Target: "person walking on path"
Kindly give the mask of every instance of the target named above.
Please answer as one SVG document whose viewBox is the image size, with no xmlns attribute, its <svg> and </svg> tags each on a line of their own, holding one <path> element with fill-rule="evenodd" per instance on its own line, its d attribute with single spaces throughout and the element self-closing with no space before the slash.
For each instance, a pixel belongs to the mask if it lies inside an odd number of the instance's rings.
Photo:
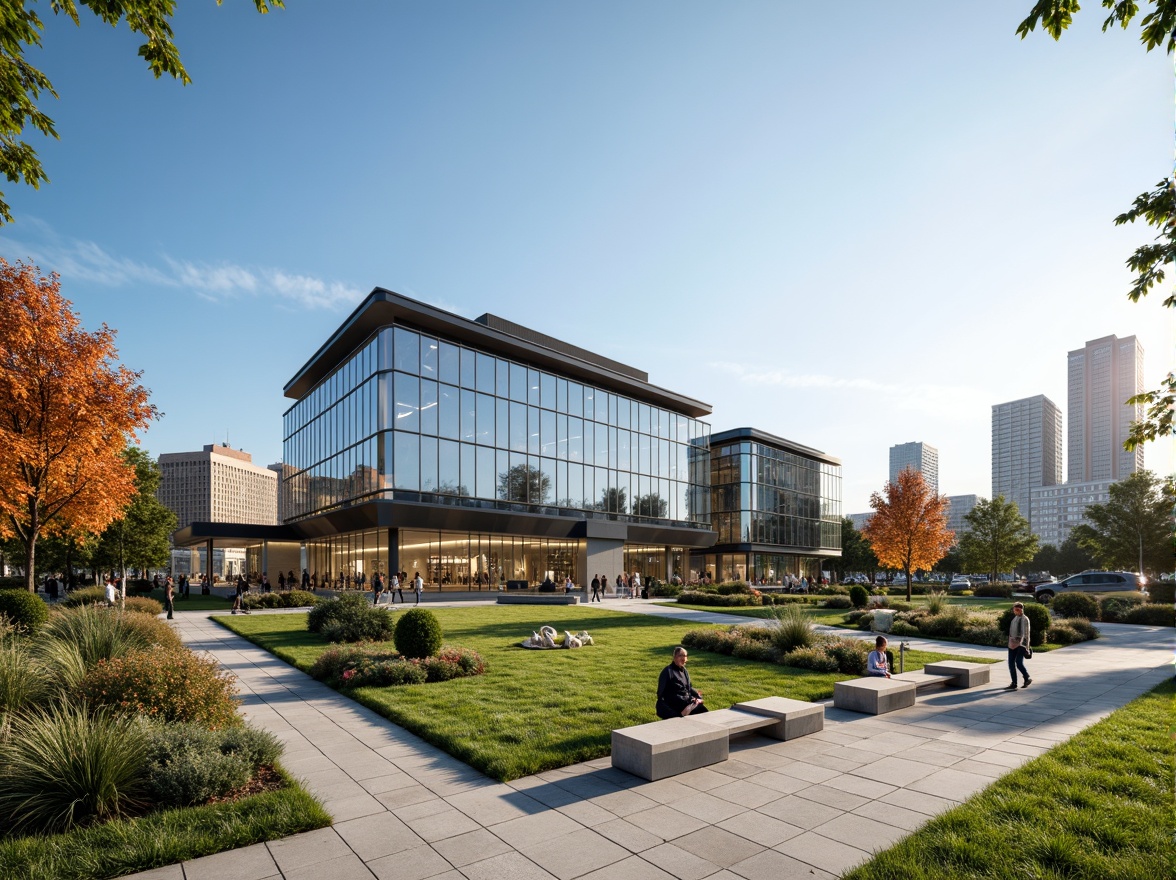
<svg viewBox="0 0 1176 880">
<path fill-rule="evenodd" d="M 249 591 L 248 583 L 243 574 L 238 574 L 236 581 L 236 593 L 231 613 L 234 614 L 240 613 L 249 614 L 249 610 L 243 607 L 243 597 Z"/>
<path fill-rule="evenodd" d="M 172 577 L 170 575 L 165 579 L 164 590 L 165 607 L 167 614 L 167 619 L 170 620 L 174 619 L 174 586 Z"/>
<path fill-rule="evenodd" d="M 415 605 L 419 605 L 423 589 L 423 580 L 418 570 L 415 574 L 413 581 L 413 589 L 416 599 Z"/>
<path fill-rule="evenodd" d="M 1028 648 L 1030 644 L 1030 624 L 1029 617 L 1025 616 L 1023 603 L 1018 602 L 1013 605 L 1014 616 L 1011 621 L 1010 625 L 1008 645 L 1008 661 L 1011 683 L 1004 689 L 1009 690 L 1017 689 L 1017 675 L 1018 669 L 1023 677 L 1022 688 L 1027 688 L 1033 681 L 1026 670 L 1023 659 L 1028 655 Z"/>
<path fill-rule="evenodd" d="M 627 590 L 627 586 L 623 574 L 618 574 L 615 583 L 615 589 L 617 598 L 624 598 Z"/>
<path fill-rule="evenodd" d="M 642 598 L 642 584 L 639 572 L 634 572 L 632 578 L 632 583 L 633 599 Z"/>
<path fill-rule="evenodd" d="M 374 575 L 372 583 L 373 591 L 373 606 L 379 606 L 382 595 L 384 591 L 384 582 L 382 577 L 378 571 Z"/>
<path fill-rule="evenodd" d="M 703 704 L 702 695 L 692 687 L 690 676 L 686 669 L 688 654 L 684 647 L 679 646 L 674 648 L 672 662 L 663 669 L 659 677 L 655 711 L 659 718 L 666 719 L 700 713 L 709 711 Z"/>
<path fill-rule="evenodd" d="M 395 605 L 398 593 L 402 604 L 403 604 L 403 595 L 400 578 L 397 572 L 391 572 L 388 585 L 388 592 L 390 596 L 390 604 Z"/>
<path fill-rule="evenodd" d="M 105 588 L 106 600 L 109 607 L 113 607 L 116 605 L 117 597 L 116 588 L 112 576 L 105 576 Z"/>
<path fill-rule="evenodd" d="M 592 591 L 590 601 L 600 601 L 599 595 L 601 587 L 601 581 L 599 575 L 595 575 L 591 583 L 591 587 Z"/>
</svg>

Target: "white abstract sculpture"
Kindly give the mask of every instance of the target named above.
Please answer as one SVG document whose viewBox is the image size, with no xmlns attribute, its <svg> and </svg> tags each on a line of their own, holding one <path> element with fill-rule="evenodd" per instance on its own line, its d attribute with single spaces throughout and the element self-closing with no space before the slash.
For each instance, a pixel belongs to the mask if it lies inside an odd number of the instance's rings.
<svg viewBox="0 0 1176 880">
<path fill-rule="evenodd" d="M 565 630 L 565 638 L 563 643 L 563 647 L 568 649 L 579 648 L 583 645 L 580 640 L 569 632 Z"/>
</svg>

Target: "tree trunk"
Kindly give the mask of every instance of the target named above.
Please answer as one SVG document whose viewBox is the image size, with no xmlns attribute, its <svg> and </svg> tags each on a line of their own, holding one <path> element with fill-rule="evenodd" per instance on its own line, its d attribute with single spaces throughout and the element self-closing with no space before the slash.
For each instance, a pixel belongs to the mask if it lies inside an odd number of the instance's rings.
<svg viewBox="0 0 1176 880">
<path fill-rule="evenodd" d="M 912 603 L 912 580 L 909 565 L 904 571 L 906 578 L 906 599 L 907 603 Z"/>
<path fill-rule="evenodd" d="M 25 547 L 26 583 L 26 589 L 31 593 L 36 593 L 36 583 L 34 567 L 35 561 L 35 536 L 28 541 Z"/>
</svg>

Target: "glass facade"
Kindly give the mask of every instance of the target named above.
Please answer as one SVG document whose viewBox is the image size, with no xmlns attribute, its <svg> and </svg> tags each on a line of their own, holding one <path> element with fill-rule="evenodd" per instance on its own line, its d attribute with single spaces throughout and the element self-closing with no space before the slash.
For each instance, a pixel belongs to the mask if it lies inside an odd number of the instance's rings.
<svg viewBox="0 0 1176 880">
<path fill-rule="evenodd" d="M 696 554 L 691 563 L 692 577 L 706 575 L 719 580 L 748 580 L 768 584 L 778 583 L 786 575 L 811 577 L 820 573 L 822 556 L 839 556 L 841 531 L 841 465 L 750 439 L 726 440 L 719 434 L 712 450 L 711 469 L 712 528 L 717 532 L 716 553 Z M 755 549 L 730 545 L 761 545 Z"/>
<path fill-rule="evenodd" d="M 294 521 L 366 499 L 392 498 L 570 516 L 649 521 L 698 527 L 710 523 L 709 425 L 694 418 L 405 327 L 383 327 L 343 365 L 289 409 L 284 417 L 284 461 L 288 470 L 282 484 L 284 508 Z"/>
</svg>

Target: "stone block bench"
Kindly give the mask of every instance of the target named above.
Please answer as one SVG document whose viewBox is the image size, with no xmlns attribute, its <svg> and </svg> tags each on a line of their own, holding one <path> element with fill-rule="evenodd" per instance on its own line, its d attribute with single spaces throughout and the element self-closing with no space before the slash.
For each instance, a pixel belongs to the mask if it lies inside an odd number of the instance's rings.
<svg viewBox="0 0 1176 880">
<path fill-rule="evenodd" d="M 497 604 L 544 605 L 575 605 L 580 603 L 580 596 L 573 594 L 507 594 L 498 595 Z"/>
<path fill-rule="evenodd" d="M 945 661 L 940 663 L 927 664 L 921 672 L 899 673 L 888 679 L 883 677 L 869 677 L 834 683 L 834 707 L 869 714 L 878 715 L 913 706 L 918 696 L 930 690 L 946 687 L 968 688 L 989 683 L 991 664 L 956 661 Z"/>
<path fill-rule="evenodd" d="M 737 704 L 729 709 L 712 711 L 682 718 L 673 718 L 612 731 L 612 766 L 648 780 L 654 781 L 727 760 L 729 755 L 729 741 L 731 737 L 754 732 L 779 740 L 792 739 L 822 730 L 824 725 L 824 706 L 780 697 L 771 697 Z"/>
</svg>

